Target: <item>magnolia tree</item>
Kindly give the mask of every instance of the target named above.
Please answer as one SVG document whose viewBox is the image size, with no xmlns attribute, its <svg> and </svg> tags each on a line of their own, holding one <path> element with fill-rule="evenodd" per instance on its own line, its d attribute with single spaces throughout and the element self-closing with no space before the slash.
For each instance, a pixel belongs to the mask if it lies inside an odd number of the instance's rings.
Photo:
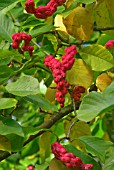
<svg viewBox="0 0 114 170">
<path fill-rule="evenodd" d="M 25 0 L 12 0 L 8 1 L 0 0 L 0 162 L 0 170 L 113 170 L 114 168 L 114 85 L 114 4 L 113 0 Z"/>
</svg>

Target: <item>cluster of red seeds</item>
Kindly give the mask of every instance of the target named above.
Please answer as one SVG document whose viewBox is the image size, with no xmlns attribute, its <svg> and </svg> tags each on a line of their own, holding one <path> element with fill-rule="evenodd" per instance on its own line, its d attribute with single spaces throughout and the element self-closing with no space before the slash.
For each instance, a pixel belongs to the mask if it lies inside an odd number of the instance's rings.
<svg viewBox="0 0 114 170">
<path fill-rule="evenodd" d="M 56 142 L 51 145 L 52 151 L 52 152 L 55 156 L 55 158 L 61 161 L 65 166 L 75 168 L 75 170 L 90 170 L 94 167 L 93 166 L 92 164 L 84 164 L 80 158 L 75 156 L 73 153 L 71 153 L 67 152 L 67 151 L 60 143 Z"/>
<path fill-rule="evenodd" d="M 66 0 L 50 0 L 50 2 L 45 6 L 38 6 L 36 9 L 35 6 L 34 0 L 27 0 L 25 3 L 25 9 L 28 13 L 33 14 L 38 18 L 45 19 L 50 16 L 53 15 L 54 12 L 56 12 L 58 6 L 64 5 L 63 4 L 64 2 L 65 4 Z"/>
<path fill-rule="evenodd" d="M 72 92 L 72 96 L 75 102 L 76 101 L 80 101 L 81 93 L 85 93 L 85 88 L 81 86 L 76 86 Z"/>
<path fill-rule="evenodd" d="M 113 49 L 114 49 L 114 40 L 110 40 L 105 44 L 105 48 L 110 49 L 108 50 Z"/>
<path fill-rule="evenodd" d="M 77 51 L 75 46 L 74 45 L 70 47 L 67 47 L 65 50 L 66 54 L 62 56 L 62 62 L 61 62 L 53 57 L 52 55 L 46 56 L 45 60 L 44 61 L 44 65 L 48 67 L 52 72 L 54 79 L 54 80 L 56 84 L 57 91 L 56 92 L 56 99 L 60 104 L 61 107 L 64 107 L 65 97 L 65 96 L 67 92 L 67 88 L 69 87 L 69 83 L 67 82 L 65 78 L 66 78 L 66 71 L 72 68 L 73 65 L 75 60 L 74 55 L 77 54 Z"/>
<path fill-rule="evenodd" d="M 14 49 L 18 49 L 20 44 L 21 40 L 24 40 L 24 45 L 22 47 L 23 52 L 24 51 L 28 51 L 31 57 L 34 49 L 34 47 L 32 46 L 30 46 L 30 42 L 32 38 L 32 36 L 28 34 L 24 33 L 16 33 L 12 35 L 12 39 L 13 41 L 12 46 Z"/>
</svg>

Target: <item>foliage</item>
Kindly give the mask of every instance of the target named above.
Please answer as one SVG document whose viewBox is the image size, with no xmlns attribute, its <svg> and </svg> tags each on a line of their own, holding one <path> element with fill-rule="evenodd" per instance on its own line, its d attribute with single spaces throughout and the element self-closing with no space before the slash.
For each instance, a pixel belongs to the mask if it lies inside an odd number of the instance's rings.
<svg viewBox="0 0 114 170">
<path fill-rule="evenodd" d="M 58 160 L 54 158 L 51 149 L 51 144 L 58 140 L 65 146 L 66 150 L 81 158 L 84 163 L 89 164 L 93 164 L 93 170 L 114 170 L 114 158 L 113 154 L 114 148 L 114 61 L 114 43 L 108 50 L 105 45 L 110 40 L 114 40 L 114 4 L 113 0 L 66 0 L 66 2 L 58 5 L 57 9 L 48 17 L 44 16 L 46 19 L 37 18 L 32 14 L 26 12 L 25 7 L 26 0 L 12 0 L 8 1 L 0 0 L 0 162 L 0 170 L 25 170 L 30 165 L 34 166 L 36 170 L 73 170 L 64 165 Z M 77 52 L 75 56 L 75 61 L 72 68 L 66 72 L 66 80 L 70 85 L 65 96 L 64 106 L 62 109 L 56 99 L 56 85 L 51 70 L 44 65 L 44 60 L 46 56 L 51 55 L 58 60 L 60 65 L 62 65 L 62 57 L 66 53 L 63 51 L 71 45 L 76 46 Z M 19 46 L 16 50 L 12 48 L 12 35 L 18 32 L 23 32 L 32 36 L 32 40 L 28 42 L 34 47 L 33 55 L 30 56 L 28 50 L 23 48 L 25 42 L 19 40 Z M 80 101 L 74 101 L 72 93 L 76 86 L 83 86 L 85 89 L 83 94 L 77 92 Z M 50 0 L 35 0 L 35 6 L 46 6 Z"/>
</svg>

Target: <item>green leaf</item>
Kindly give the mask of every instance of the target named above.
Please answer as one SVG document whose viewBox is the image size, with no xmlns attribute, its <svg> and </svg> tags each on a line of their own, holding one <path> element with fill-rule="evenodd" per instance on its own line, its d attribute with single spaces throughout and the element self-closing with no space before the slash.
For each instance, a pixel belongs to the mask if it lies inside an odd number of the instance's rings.
<svg viewBox="0 0 114 170">
<path fill-rule="evenodd" d="M 113 146 L 114 148 L 114 144 L 112 142 L 108 141 L 105 140 L 97 137 L 89 136 L 84 136 L 79 138 L 86 146 L 87 151 L 96 156 L 100 159 L 100 161 L 104 162 L 105 160 L 105 156 L 106 152 L 109 148 L 109 147 Z"/>
<path fill-rule="evenodd" d="M 12 20 L 7 16 L 5 15 L 1 12 L 0 15 L 0 37 L 2 37 L 2 38 L 11 42 L 12 41 L 11 37 L 12 35 L 15 31 L 14 24 Z"/>
<path fill-rule="evenodd" d="M 112 36 L 107 35 L 105 34 L 101 34 L 101 35 L 98 40 L 97 43 L 98 44 L 104 46 L 108 41 L 113 39 L 114 37 Z"/>
<path fill-rule="evenodd" d="M 22 128 L 19 124 L 19 122 L 18 124 L 15 120 L 8 118 L 0 116 L 0 133 L 1 135 L 14 134 L 18 135 L 22 137 L 24 137 L 24 134 Z"/>
<path fill-rule="evenodd" d="M 0 150 L 5 151 L 11 152 L 11 145 L 8 139 L 9 138 L 4 137 L 6 136 L 0 135 Z"/>
<path fill-rule="evenodd" d="M 111 84 L 111 85 L 107 87 L 105 91 L 102 93 L 96 92 L 92 92 L 87 95 L 84 97 L 79 109 L 77 118 L 80 120 L 88 122 L 89 121 L 90 121 L 96 117 L 97 115 L 102 113 L 113 109 L 114 107 L 114 82 L 112 83 Z"/>
<path fill-rule="evenodd" d="M 30 28 L 32 25 L 34 27 L 39 25 L 40 23 L 41 25 L 41 21 L 36 18 L 37 17 L 31 16 L 26 19 L 28 20 L 25 20 L 24 24 L 23 22 L 23 27 L 26 28 Z"/>
<path fill-rule="evenodd" d="M 79 53 L 83 60 L 90 66 L 92 70 L 97 71 L 105 71 L 113 67 L 114 65 L 114 60 L 112 54 L 104 47 L 100 45 L 94 44 L 96 45 L 91 45 L 82 49 L 81 49 Z"/>
<path fill-rule="evenodd" d="M 38 94 L 34 96 L 30 96 L 24 97 L 24 99 L 31 102 L 35 104 L 35 106 L 37 106 L 44 110 L 51 111 L 57 111 L 58 110 L 56 105 L 53 104 L 47 101 L 44 97 L 39 94 Z"/>
<path fill-rule="evenodd" d="M 15 107 L 17 103 L 17 100 L 13 98 L 0 98 L 0 110 L 10 108 Z"/>
<path fill-rule="evenodd" d="M 11 144 L 11 151 L 14 152 L 20 151 L 23 147 L 24 139 L 24 137 L 14 134 L 7 134 L 6 136 L 10 142 Z"/>
<path fill-rule="evenodd" d="M 24 76 L 22 76 L 15 82 L 9 83 L 6 87 L 6 89 L 9 93 L 19 96 L 36 95 L 35 94 L 39 93 L 39 84 L 37 79 L 32 77 L 33 76 L 22 75 Z"/>
<path fill-rule="evenodd" d="M 46 169 L 49 165 L 46 161 L 44 164 L 40 165 L 36 165 L 35 168 L 41 170 L 46 170 Z"/>
<path fill-rule="evenodd" d="M 113 170 L 114 168 L 114 147 L 110 147 L 107 151 L 106 153 L 105 162 L 103 168 L 103 170 Z"/>
<path fill-rule="evenodd" d="M 5 65 L 1 65 L 0 68 L 0 83 L 1 83 L 9 79 L 12 74 L 13 76 L 13 72 L 14 73 L 12 69 Z"/>
<path fill-rule="evenodd" d="M 55 27 L 53 25 L 49 24 L 41 24 L 35 27 L 30 31 L 30 35 L 33 37 L 35 37 L 46 32 L 48 32 L 54 30 Z"/>
<path fill-rule="evenodd" d="M 14 8 L 19 1 L 20 0 L 13 0 L 15 1 L 10 0 L 12 1 L 9 3 L 7 3 L 7 7 L 5 4 L 5 8 L 2 9 L 2 13 L 6 14 L 7 12 Z M 4 4 L 3 3 L 3 5 L 4 5 Z"/>
<path fill-rule="evenodd" d="M 7 7 L 16 1 L 18 0 L 12 0 L 8 1 L 0 0 L 0 10 L 1 10 Z"/>
<path fill-rule="evenodd" d="M 0 65 L 5 65 L 9 64 L 11 60 L 12 60 L 15 55 L 15 53 L 11 51 L 7 50 L 1 50 L 0 48 Z"/>
<path fill-rule="evenodd" d="M 70 145 L 66 145 L 63 147 L 65 147 L 67 151 L 72 153 L 77 157 L 81 158 L 81 160 L 86 164 L 90 164 L 88 163 L 93 164 L 93 170 L 101 170 L 101 168 L 99 164 L 91 157 L 83 152 L 79 150 L 72 145 L 68 144 Z"/>
</svg>

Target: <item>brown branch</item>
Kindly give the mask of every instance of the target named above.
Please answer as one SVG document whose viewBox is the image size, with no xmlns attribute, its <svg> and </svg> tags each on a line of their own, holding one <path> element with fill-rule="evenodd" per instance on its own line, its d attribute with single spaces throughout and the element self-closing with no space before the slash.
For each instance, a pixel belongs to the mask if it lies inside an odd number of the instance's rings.
<svg viewBox="0 0 114 170">
<path fill-rule="evenodd" d="M 33 135 L 32 135 L 28 138 L 29 139 L 25 141 L 23 146 L 27 145 L 29 143 L 36 138 L 45 132 L 45 129 L 49 129 L 51 127 L 59 120 L 73 111 L 73 105 L 69 105 L 65 107 L 59 110 L 61 111 L 57 112 L 56 112 L 52 115 L 54 116 L 49 117 L 51 118 L 45 122 L 41 125 L 39 126 L 39 130 L 37 134 Z M 0 161 L 1 161 L 7 158 L 11 155 L 15 153 L 13 151 L 11 154 L 7 152 L 5 152 L 1 155 L 0 156 Z M 78 109 L 80 104 L 81 103 L 76 103 L 76 109 Z"/>
<path fill-rule="evenodd" d="M 105 31 L 110 30 L 114 30 L 114 27 L 96 27 L 96 26 L 92 29 L 95 31 Z"/>
</svg>

